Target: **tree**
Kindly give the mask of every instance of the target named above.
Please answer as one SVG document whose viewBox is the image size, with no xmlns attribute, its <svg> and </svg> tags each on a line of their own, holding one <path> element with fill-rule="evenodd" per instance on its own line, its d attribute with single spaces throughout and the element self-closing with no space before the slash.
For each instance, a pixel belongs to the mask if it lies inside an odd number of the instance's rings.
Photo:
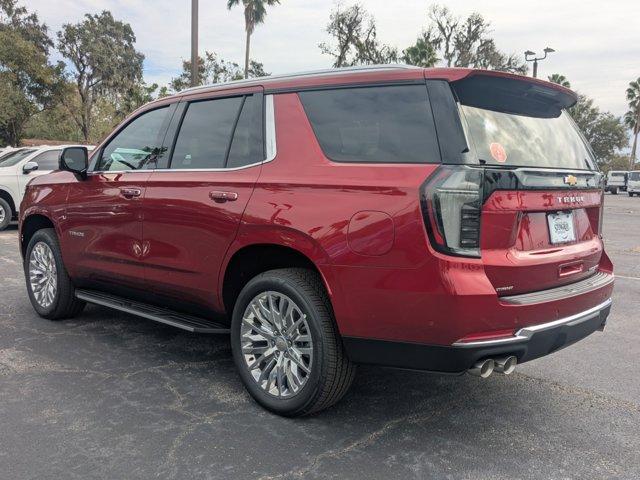
<svg viewBox="0 0 640 480">
<path fill-rule="evenodd" d="M 48 62 L 49 49 L 52 45 L 46 25 L 40 23 L 36 14 L 29 14 L 24 7 L 17 7 L 17 0 L 0 0 L 0 144 L 17 145 L 22 137 L 25 126 L 32 116 L 54 105 L 61 93 L 62 79 L 62 64 L 53 65 Z"/>
<path fill-rule="evenodd" d="M 517 55 L 504 53 L 498 50 L 493 39 L 489 36 L 491 32 L 489 23 L 478 13 L 473 13 L 465 19 L 454 16 L 446 6 L 434 5 L 429 11 L 428 17 L 431 22 L 426 31 L 430 34 L 432 44 L 448 67 L 484 68 L 522 74 L 527 74 L 527 65 Z"/>
<path fill-rule="evenodd" d="M 211 84 L 225 82 L 242 79 L 244 75 L 238 63 L 226 61 L 218 56 L 215 52 L 210 52 L 206 51 L 205 58 L 198 57 L 198 62 L 199 66 L 198 71 L 199 76 L 198 81 L 199 84 Z M 183 62 L 183 71 L 178 77 L 171 80 L 170 87 L 175 91 L 180 91 L 191 86 L 191 62 L 187 60 Z M 271 74 L 265 72 L 263 64 L 252 59 L 249 65 L 248 78 L 263 77 Z"/>
<path fill-rule="evenodd" d="M 628 143 L 627 134 L 625 128 L 620 119 L 609 112 L 601 112 L 599 108 L 594 105 L 594 101 L 582 94 L 578 94 L 578 100 L 576 104 L 568 110 L 570 114 L 587 140 L 588 140 L 599 164 L 604 165 L 608 163 L 614 156 L 617 150 L 624 148 Z"/>
<path fill-rule="evenodd" d="M 244 7 L 245 25 L 246 38 L 245 47 L 245 55 L 244 78 L 249 78 L 250 62 L 250 42 L 251 36 L 258 24 L 264 23 L 266 15 L 266 7 L 275 5 L 280 3 L 280 0 L 228 0 L 227 3 L 228 10 L 241 3 Z"/>
<path fill-rule="evenodd" d="M 633 170 L 635 165 L 638 141 L 638 136 L 640 132 L 640 76 L 638 79 L 629 83 L 629 86 L 626 91 L 626 97 L 628 101 L 629 111 L 624 115 L 625 123 L 631 130 L 633 138 L 631 153 L 629 159 L 629 170 Z"/>
<path fill-rule="evenodd" d="M 571 88 L 571 85 L 564 75 L 563 75 L 555 73 L 549 76 L 548 75 L 548 80 L 553 83 L 555 83 L 562 86 L 567 88 Z"/>
<path fill-rule="evenodd" d="M 398 58 L 398 52 L 396 48 L 380 43 L 377 37 L 377 30 L 375 21 L 360 4 L 356 4 L 343 11 L 339 5 L 330 15 L 330 21 L 325 30 L 336 42 L 335 46 L 322 42 L 319 46 L 323 53 L 330 55 L 334 58 L 333 67 L 340 67 L 364 64 L 381 64 L 397 62 Z"/>
<path fill-rule="evenodd" d="M 58 34 L 58 48 L 63 57 L 70 61 L 73 68 L 71 75 L 80 101 L 79 109 L 69 106 L 69 111 L 80 129 L 86 142 L 90 138 L 92 114 L 97 98 L 103 95 L 126 96 L 136 84 L 142 81 L 142 67 L 144 55 L 136 51 L 134 46 L 136 38 L 130 25 L 114 19 L 110 11 L 104 11 L 100 14 L 92 15 L 86 13 L 84 21 L 76 24 L 65 24 Z"/>
<path fill-rule="evenodd" d="M 401 58 L 404 63 L 425 68 L 434 66 L 438 62 L 437 51 L 436 47 L 437 43 L 433 37 L 433 31 L 430 30 L 422 33 L 418 38 L 415 44 L 405 49 Z"/>
</svg>

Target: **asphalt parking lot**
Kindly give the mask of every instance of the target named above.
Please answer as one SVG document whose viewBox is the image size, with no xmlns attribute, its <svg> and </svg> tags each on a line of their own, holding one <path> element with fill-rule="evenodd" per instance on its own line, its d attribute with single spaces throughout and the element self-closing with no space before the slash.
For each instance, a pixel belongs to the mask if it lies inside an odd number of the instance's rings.
<svg viewBox="0 0 640 480">
<path fill-rule="evenodd" d="M 275 479 L 280 478 L 354 478 L 557 479 L 640 478 L 640 197 L 606 196 L 605 237 L 617 274 L 613 309 L 606 330 L 554 355 L 523 365 L 510 377 L 494 375 L 485 381 L 471 376 L 447 377 L 362 366 L 351 390 L 340 404 L 314 417 L 294 420 L 277 417 L 259 408 L 246 393 L 234 371 L 228 340 L 224 337 L 193 335 L 92 305 L 77 319 L 55 323 L 39 319 L 31 308 L 25 289 L 15 227 L 0 233 L 0 478 L 10 479 L 165 478 Z"/>
</svg>

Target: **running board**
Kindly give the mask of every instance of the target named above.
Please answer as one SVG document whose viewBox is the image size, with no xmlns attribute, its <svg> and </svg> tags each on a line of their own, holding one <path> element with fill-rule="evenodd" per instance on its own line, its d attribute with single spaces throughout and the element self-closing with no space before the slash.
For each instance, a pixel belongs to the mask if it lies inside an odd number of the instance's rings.
<svg viewBox="0 0 640 480">
<path fill-rule="evenodd" d="M 231 331 L 226 325 L 192 316 L 157 307 L 143 303 L 130 300 L 120 297 L 100 292 L 85 290 L 76 290 L 75 295 L 78 299 L 94 304 L 103 306 L 134 315 L 194 333 L 221 334 L 227 334 Z"/>
</svg>

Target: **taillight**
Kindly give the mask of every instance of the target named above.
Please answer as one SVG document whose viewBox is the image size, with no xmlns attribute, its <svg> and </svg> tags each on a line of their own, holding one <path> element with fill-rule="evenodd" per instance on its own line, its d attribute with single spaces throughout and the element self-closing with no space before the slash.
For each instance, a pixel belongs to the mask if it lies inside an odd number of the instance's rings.
<svg viewBox="0 0 640 480">
<path fill-rule="evenodd" d="M 421 198 L 423 216 L 431 243 L 436 250 L 446 254 L 475 257 L 480 257 L 480 224 L 482 201 L 482 185 L 483 173 L 482 169 L 465 166 L 441 166 L 435 173 L 422 187 Z"/>
</svg>

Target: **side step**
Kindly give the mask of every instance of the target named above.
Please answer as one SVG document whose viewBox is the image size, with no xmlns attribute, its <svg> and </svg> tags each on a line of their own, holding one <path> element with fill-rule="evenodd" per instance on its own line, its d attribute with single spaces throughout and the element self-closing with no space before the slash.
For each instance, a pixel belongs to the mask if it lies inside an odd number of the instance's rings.
<svg viewBox="0 0 640 480">
<path fill-rule="evenodd" d="M 107 307 L 178 328 L 187 331 L 196 333 L 219 334 L 228 334 L 231 330 L 225 325 L 196 317 L 179 313 L 173 311 L 126 299 L 116 296 L 100 292 L 85 290 L 76 290 L 75 294 L 77 298 L 86 302 Z"/>
</svg>

